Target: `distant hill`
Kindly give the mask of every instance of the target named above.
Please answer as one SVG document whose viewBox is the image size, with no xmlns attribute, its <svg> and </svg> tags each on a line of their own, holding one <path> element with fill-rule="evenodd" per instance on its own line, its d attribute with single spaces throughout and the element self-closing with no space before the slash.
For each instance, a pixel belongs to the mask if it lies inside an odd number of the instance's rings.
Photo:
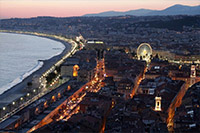
<svg viewBox="0 0 200 133">
<path fill-rule="evenodd" d="M 132 10 L 124 12 L 113 11 L 109 11 L 100 13 L 92 14 L 87 14 L 83 16 L 89 16 L 87 17 L 94 16 L 100 17 L 115 16 L 123 16 L 127 15 L 140 16 L 147 16 L 164 15 L 200 15 L 200 5 L 198 6 L 194 6 L 178 5 L 178 4 L 167 8 L 163 10 L 158 10 L 142 9 Z"/>
</svg>

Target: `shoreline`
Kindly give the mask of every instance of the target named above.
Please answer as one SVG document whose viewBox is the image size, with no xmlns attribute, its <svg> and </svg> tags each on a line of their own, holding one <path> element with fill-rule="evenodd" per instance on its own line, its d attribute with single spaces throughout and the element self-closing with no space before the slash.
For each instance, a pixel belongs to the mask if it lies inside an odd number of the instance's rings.
<svg viewBox="0 0 200 133">
<path fill-rule="evenodd" d="M 72 45 L 69 43 L 59 39 L 47 36 L 38 35 L 27 33 L 22 33 L 24 32 L 19 33 L 15 33 L 18 31 L 12 31 L 14 32 L 8 31 L 0 31 L 0 32 L 4 33 L 21 34 L 34 36 L 39 37 L 45 38 L 60 42 L 65 46 L 64 50 L 59 54 L 52 57 L 48 59 L 42 60 L 37 60 L 43 62 L 43 65 L 38 69 L 26 77 L 21 81 L 5 91 L 0 94 L 0 99 L 1 97 L 2 101 L 10 95 L 13 94 L 25 94 L 25 92 L 23 92 L 24 88 L 26 87 L 28 82 L 32 81 L 32 79 L 35 75 L 39 75 L 40 76 L 50 68 L 65 55 L 71 51 L 72 49 Z"/>
<path fill-rule="evenodd" d="M 42 67 L 44 63 L 42 62 L 44 61 L 37 60 L 37 65 L 33 66 L 32 68 L 20 75 L 10 82 L 6 84 L 1 87 L 0 88 L 0 89 L 4 89 L 3 88 L 7 90 L 0 92 L 0 96 L 2 94 L 16 85 L 21 82 L 27 77 Z"/>
</svg>

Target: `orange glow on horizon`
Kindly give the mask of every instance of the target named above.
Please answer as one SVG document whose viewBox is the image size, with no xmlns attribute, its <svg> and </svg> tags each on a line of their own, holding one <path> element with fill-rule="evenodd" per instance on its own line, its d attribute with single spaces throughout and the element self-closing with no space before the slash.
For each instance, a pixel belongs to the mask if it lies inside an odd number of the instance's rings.
<svg viewBox="0 0 200 133">
<path fill-rule="evenodd" d="M 22 17 L 26 17 L 47 16 L 65 17 L 74 16 L 81 16 L 85 14 L 93 13 L 97 13 L 107 11 L 125 11 L 138 9 L 142 8 L 158 10 L 167 8 L 168 7 L 178 3 L 179 4 L 195 6 L 193 5 L 199 5 L 199 1 L 197 0 L 184 1 L 178 0 L 174 1 L 160 0 L 150 0 L 147 2 L 146 0 L 142 1 L 136 0 L 102 0 L 93 0 L 95 1 L 89 0 L 35 0 L 37 1 L 29 0 L 1 0 L 0 3 L 0 16 L 1 18 Z"/>
</svg>

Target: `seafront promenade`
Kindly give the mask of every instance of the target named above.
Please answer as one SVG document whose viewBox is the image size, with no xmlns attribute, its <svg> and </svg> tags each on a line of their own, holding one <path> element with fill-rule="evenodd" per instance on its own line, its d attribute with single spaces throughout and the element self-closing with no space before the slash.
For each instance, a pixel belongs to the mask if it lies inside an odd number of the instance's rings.
<svg viewBox="0 0 200 133">
<path fill-rule="evenodd" d="M 43 63 L 44 63 L 42 67 L 34 72 L 23 80 L 21 83 L 19 83 L 3 93 L 3 94 L 0 95 L 1 102 L 0 100 L 0 122 L 1 122 L 8 118 L 19 111 L 38 99 L 47 93 L 52 90 L 50 90 L 45 88 L 45 86 L 39 86 L 41 87 L 37 90 L 36 90 L 32 88 L 34 90 L 25 91 L 25 87 L 26 88 L 28 83 L 31 82 L 34 76 L 39 76 L 41 80 L 47 76 L 50 73 L 54 71 L 56 67 L 60 66 L 60 64 L 62 64 L 64 60 L 74 54 L 77 50 L 78 44 L 71 39 L 68 39 L 60 36 L 44 34 L 42 33 L 28 32 L 14 31 L 10 31 L 0 30 L 0 32 L 14 33 L 32 35 L 43 37 L 55 40 L 55 41 L 59 41 L 65 45 L 65 48 L 61 54 L 53 57 L 47 60 L 44 60 Z"/>
</svg>

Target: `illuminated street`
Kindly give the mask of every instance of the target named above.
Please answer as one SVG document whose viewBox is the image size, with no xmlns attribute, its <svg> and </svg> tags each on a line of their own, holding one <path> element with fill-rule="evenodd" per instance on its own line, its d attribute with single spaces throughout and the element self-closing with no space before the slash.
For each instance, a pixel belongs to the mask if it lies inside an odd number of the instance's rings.
<svg viewBox="0 0 200 133">
<path fill-rule="evenodd" d="M 103 133 L 152 133 L 181 132 L 200 132 L 200 46 L 200 14 L 198 2 L 183 2 L 177 1 L 169 3 L 161 4 L 154 2 L 145 2 L 139 6 L 136 3 L 136 8 L 128 10 L 120 8 L 130 4 L 132 2 L 123 2 L 115 7 L 116 0 L 106 4 L 107 3 L 100 1 L 82 3 L 78 2 L 49 2 L 38 0 L 35 2 L 29 2 L 25 11 L 24 5 L 20 5 L 18 1 L 12 2 L 2 1 L 5 5 L 0 25 L 0 36 L 2 41 L 0 44 L 1 61 L 0 70 L 1 74 L 0 85 L 0 132 L 35 133 L 69 133 L 94 133 L 98 132 Z M 90 11 L 104 8 L 104 4 L 109 10 L 102 11 Z M 20 10 L 13 12 L 10 7 L 15 7 Z M 83 8 L 88 9 L 86 14 Z M 83 13 L 74 13 L 75 10 Z M 152 5 L 157 8 L 152 10 Z M 56 8 L 60 10 L 51 10 Z M 70 8 L 76 9 L 71 11 Z M 70 10 L 66 12 L 64 10 Z"/>
<path fill-rule="evenodd" d="M 81 102 L 83 98 L 86 94 L 88 92 L 98 92 L 101 88 L 101 82 L 104 78 L 105 71 L 104 60 L 104 59 L 101 60 L 97 62 L 95 77 L 91 81 L 87 83 L 83 86 L 77 91 L 67 99 L 60 105 L 54 110 L 49 114 L 40 122 L 35 126 L 28 131 L 31 132 L 37 130 L 37 129 L 42 127 L 52 122 L 53 122 L 53 120 L 52 118 L 56 117 L 56 121 L 62 120 L 62 119 L 66 121 L 74 114 L 77 113 L 78 109 L 78 107 L 77 105 Z M 62 112 L 59 112 L 59 110 L 62 110 Z"/>
<path fill-rule="evenodd" d="M 46 83 L 41 82 L 41 84 L 40 89 L 41 87 L 43 91 L 36 95 L 32 98 L 20 105 L 16 108 L 12 110 L 12 111 L 8 113 L 0 119 L 0 123 L 1 122 L 7 119 L 21 110 L 29 105 L 35 101 L 39 99 L 46 94 L 54 89 L 59 86 L 58 82 L 60 75 L 58 75 L 53 81 L 50 85 L 50 87 L 48 88 L 46 88 Z M 29 34 L 33 34 L 33 35 L 49 37 L 55 38 L 69 43 L 72 44 L 72 48 L 71 51 L 64 56 L 48 70 L 44 73 L 42 75 L 40 78 L 40 81 L 44 81 L 48 75 L 50 73 L 54 71 L 55 71 L 56 66 L 60 66 L 60 64 L 62 64 L 64 60 L 74 54 L 77 50 L 78 44 L 73 41 L 74 40 L 63 38 L 65 37 L 60 37 L 55 35 L 51 35 L 33 32 L 17 32 L 15 33 Z M 33 90 L 33 94 L 34 92 L 36 90 Z M 21 99 L 22 101 L 24 100 L 22 99 Z"/>
<path fill-rule="evenodd" d="M 175 113 L 175 109 L 181 105 L 182 101 L 182 99 L 190 86 L 193 86 L 190 84 L 190 80 L 187 80 L 187 81 L 182 87 L 177 95 L 172 101 L 172 102 L 169 107 L 168 110 L 168 114 L 167 123 L 168 131 L 174 131 L 173 126 L 174 128 L 174 123 L 173 121 Z M 200 78 L 197 77 L 195 82 L 194 84 L 200 81 Z"/>
<path fill-rule="evenodd" d="M 134 94 L 135 96 L 138 90 L 138 88 L 142 80 L 145 79 L 145 74 L 148 68 L 149 67 L 145 67 L 144 71 L 138 78 L 138 80 L 136 80 L 134 88 L 132 89 L 132 93 L 130 95 L 132 99 L 134 96 Z"/>
</svg>

